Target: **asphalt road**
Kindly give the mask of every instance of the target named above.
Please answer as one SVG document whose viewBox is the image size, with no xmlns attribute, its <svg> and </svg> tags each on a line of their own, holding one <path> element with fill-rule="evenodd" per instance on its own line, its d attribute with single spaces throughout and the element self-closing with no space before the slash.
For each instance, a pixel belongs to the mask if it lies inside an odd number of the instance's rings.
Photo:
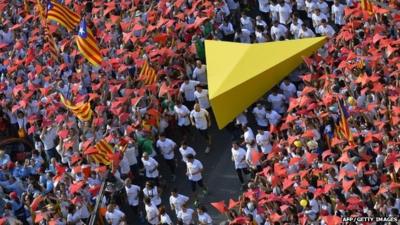
<svg viewBox="0 0 400 225">
<path fill-rule="evenodd" d="M 225 129 L 221 131 L 217 128 L 214 121 L 210 131 L 212 138 L 212 144 L 210 153 L 205 153 L 206 144 L 204 139 L 192 128 L 190 137 L 188 141 L 189 145 L 194 148 L 197 154 L 196 158 L 202 162 L 204 167 L 203 180 L 210 191 L 206 196 L 199 195 L 199 203 L 207 208 L 210 215 L 213 219 L 213 224 L 220 224 L 227 220 L 226 216 L 221 214 L 214 208 L 209 203 L 224 200 L 228 203 L 229 198 L 237 199 L 241 189 L 241 185 L 234 169 L 234 165 L 231 159 L 230 147 L 233 135 Z M 177 171 L 177 176 L 174 182 L 171 179 L 171 175 L 167 166 L 160 156 L 156 158 L 160 165 L 160 172 L 162 176 L 162 180 L 165 184 L 162 197 L 162 204 L 169 210 L 169 202 L 170 190 L 176 186 L 181 194 L 191 197 L 192 195 L 190 184 L 186 175 L 186 166 L 181 160 L 180 152 L 175 152 L 179 160 Z M 147 224 L 142 222 L 137 218 L 133 217 L 129 208 L 123 207 L 128 219 L 128 224 L 136 225 Z M 167 212 L 176 223 L 175 214 L 170 211 Z M 180 141 L 181 137 L 171 137 L 178 144 Z M 190 207 L 195 209 L 192 198 L 190 202 Z"/>
</svg>

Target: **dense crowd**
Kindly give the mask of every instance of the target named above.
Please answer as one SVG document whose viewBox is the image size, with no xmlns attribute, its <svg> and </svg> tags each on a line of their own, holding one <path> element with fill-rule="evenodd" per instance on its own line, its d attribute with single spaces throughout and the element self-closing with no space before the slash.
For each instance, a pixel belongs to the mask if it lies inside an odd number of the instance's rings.
<svg viewBox="0 0 400 225">
<path fill-rule="evenodd" d="M 100 198 L 100 211 L 96 224 L 103 220 L 110 225 L 133 224 L 214 224 L 206 206 L 197 203 L 213 186 L 202 181 L 204 164 L 195 157 L 214 151 L 209 131 L 213 118 L 208 98 L 204 40 L 209 39 L 254 43 L 323 36 L 329 37 L 327 44 L 312 57 L 305 59 L 305 65 L 268 93 L 265 98 L 241 114 L 227 128 L 232 134 L 232 159 L 244 192 L 237 202 L 222 210 L 233 224 L 338 224 L 338 218 L 349 216 L 398 216 L 400 205 L 398 194 L 399 111 L 398 51 L 400 30 L 398 15 L 378 7 L 373 15 L 361 10 L 357 1 L 302 0 L 288 1 L 249 0 L 105 1 L 61 1 L 65 6 L 84 16 L 96 37 L 104 58 L 101 67 L 93 67 L 79 54 L 73 40 L 73 34 L 51 21 L 48 26 L 59 48 L 59 58 L 51 57 L 35 1 L 4 1 L 0 3 L 1 12 L 0 53 L 0 133 L 1 139 L 20 138 L 32 144 L 33 151 L 26 153 L 21 145 L 0 149 L 0 224 L 88 224 L 103 182 L 107 183 L 104 197 Z M 75 103 L 90 101 L 94 114 L 89 122 L 80 121 L 60 103 L 60 94 Z M 112 168 L 99 164 L 90 156 L 95 153 L 94 145 L 105 139 L 121 157 L 112 161 Z M 147 86 L 138 77 L 145 60 L 157 71 L 158 82 Z M 178 189 L 163 193 L 163 182 L 173 188 L 176 178 L 186 175 L 193 193 L 180 193 Z M 346 110 L 350 137 L 344 137 L 338 122 L 341 118 L 339 107 L 341 100 Z M 204 150 L 188 146 L 195 130 L 207 145 Z M 160 178 L 160 170 L 169 169 L 170 178 Z M 186 166 L 186 174 L 177 174 L 177 166 Z M 254 117 L 256 124 L 249 123 L 248 116 Z M 166 168 L 160 168 L 160 161 L 165 161 Z M 391 8 L 399 9 L 392 1 Z"/>
</svg>

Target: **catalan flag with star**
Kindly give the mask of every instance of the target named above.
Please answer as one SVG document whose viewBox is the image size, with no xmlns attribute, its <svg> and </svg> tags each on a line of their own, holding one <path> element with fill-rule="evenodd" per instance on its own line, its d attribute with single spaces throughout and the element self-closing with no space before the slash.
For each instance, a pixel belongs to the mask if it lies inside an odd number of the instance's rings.
<svg viewBox="0 0 400 225">
<path fill-rule="evenodd" d="M 92 64 L 96 66 L 97 66 L 101 65 L 102 61 L 102 57 L 99 48 L 93 35 L 91 31 L 87 26 L 85 19 L 83 18 L 80 23 L 79 28 L 78 34 L 76 37 L 76 42 L 79 50 L 84 57 Z"/>
<path fill-rule="evenodd" d="M 55 1 L 49 1 L 47 4 L 47 20 L 55 21 L 64 27 L 69 31 L 71 31 L 75 30 L 78 25 L 80 21 L 80 16 L 65 6 Z"/>
</svg>

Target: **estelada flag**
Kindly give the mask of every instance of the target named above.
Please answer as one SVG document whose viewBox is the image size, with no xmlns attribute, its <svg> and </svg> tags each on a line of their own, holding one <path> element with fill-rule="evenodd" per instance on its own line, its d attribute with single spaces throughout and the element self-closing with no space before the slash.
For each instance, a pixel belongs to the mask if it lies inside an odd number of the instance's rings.
<svg viewBox="0 0 400 225">
<path fill-rule="evenodd" d="M 64 27 L 69 31 L 75 30 L 78 25 L 80 21 L 80 16 L 68 8 L 59 3 L 55 1 L 49 1 L 47 5 L 47 19 L 50 20 L 54 21 L 60 24 Z"/>
<path fill-rule="evenodd" d="M 96 153 L 90 154 L 91 158 L 97 163 L 102 164 L 109 166 L 112 164 L 112 160 L 110 160 L 109 155 L 113 155 L 113 150 L 111 145 L 104 139 L 101 139 L 95 146 L 95 147 L 97 150 L 97 152 Z"/>
<path fill-rule="evenodd" d="M 139 76 L 139 80 L 143 80 L 143 82 L 147 85 L 154 84 L 157 80 L 157 75 L 156 71 L 152 68 L 150 66 L 146 60 L 143 65 Z"/>
<path fill-rule="evenodd" d="M 87 27 L 85 19 L 82 19 L 80 23 L 78 34 L 76 38 L 76 42 L 79 50 L 86 59 L 92 64 L 96 66 L 97 66 L 101 65 L 102 59 L 102 57 L 99 48 L 93 35 L 89 28 Z"/>
</svg>

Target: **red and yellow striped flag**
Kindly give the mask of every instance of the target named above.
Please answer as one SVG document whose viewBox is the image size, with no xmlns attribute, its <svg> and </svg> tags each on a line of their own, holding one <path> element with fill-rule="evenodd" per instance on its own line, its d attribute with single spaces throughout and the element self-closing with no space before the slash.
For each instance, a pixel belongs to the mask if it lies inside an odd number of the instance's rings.
<svg viewBox="0 0 400 225">
<path fill-rule="evenodd" d="M 85 19 L 83 19 L 80 23 L 78 34 L 76 38 L 76 42 L 79 50 L 84 57 L 92 64 L 96 66 L 97 66 L 101 65 L 102 61 L 102 57 L 99 48 L 93 35 L 91 31 L 87 28 Z"/>
<path fill-rule="evenodd" d="M 75 30 L 76 28 L 79 24 L 80 20 L 80 16 L 71 10 L 59 3 L 55 1 L 49 1 L 47 5 L 47 19 L 50 20 L 54 21 L 60 24 L 68 30 L 71 31 Z"/>
<path fill-rule="evenodd" d="M 373 13 L 373 5 L 370 0 L 360 0 L 361 8 L 366 11 L 370 13 Z"/>
<path fill-rule="evenodd" d="M 65 100 L 63 96 L 60 93 L 60 99 L 61 101 L 64 105 L 67 108 L 80 120 L 86 122 L 84 121 L 89 121 L 92 117 L 93 112 L 91 109 L 90 104 L 89 102 L 85 103 L 80 103 L 76 105 L 73 105 L 69 100 Z"/>
<path fill-rule="evenodd" d="M 157 74 L 155 70 L 149 66 L 148 62 L 146 61 L 145 61 L 142 68 L 139 76 L 139 80 L 143 80 L 146 85 L 150 85 L 155 83 L 157 80 Z"/>
<path fill-rule="evenodd" d="M 107 143 L 108 142 L 104 139 L 101 139 L 95 146 L 95 147 L 97 150 L 98 151 L 90 155 L 90 156 L 96 163 L 103 164 L 108 166 L 112 165 L 112 160 L 111 162 L 110 157 L 108 156 L 113 154 L 113 149 L 111 145 Z"/>
<path fill-rule="evenodd" d="M 44 29 L 45 36 L 45 40 L 48 44 L 49 45 L 50 53 L 51 57 L 57 62 L 59 62 L 58 55 L 58 49 L 53 37 L 48 28 L 47 23 Z"/>
</svg>

